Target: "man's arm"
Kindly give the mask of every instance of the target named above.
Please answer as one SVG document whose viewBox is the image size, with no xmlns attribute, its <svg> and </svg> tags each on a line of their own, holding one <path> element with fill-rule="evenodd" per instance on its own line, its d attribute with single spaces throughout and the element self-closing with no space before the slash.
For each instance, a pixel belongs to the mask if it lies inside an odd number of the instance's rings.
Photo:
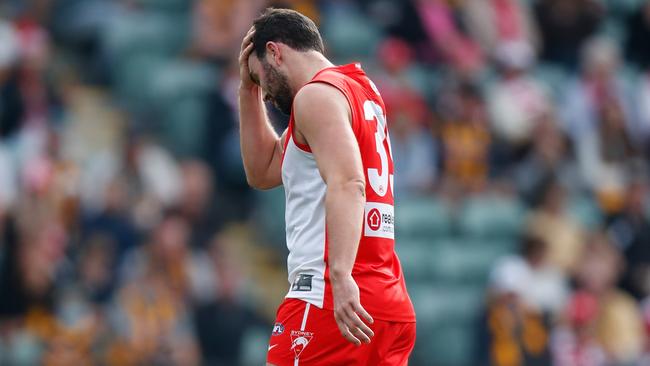
<svg viewBox="0 0 650 366">
<path fill-rule="evenodd" d="M 241 151 L 247 180 L 252 187 L 259 189 L 269 189 L 281 185 L 281 164 L 284 134 L 282 139 L 278 137 L 266 116 L 266 111 L 262 96 L 261 88 L 251 80 L 248 64 L 248 58 L 252 51 L 251 38 L 254 32 L 252 27 L 243 41 L 239 60 L 241 83 L 239 90 L 239 114 Z"/>
<path fill-rule="evenodd" d="M 341 92 L 326 84 L 309 84 L 301 89 L 294 101 L 294 116 L 298 133 L 306 139 L 316 160 L 321 175 L 327 186 L 325 203 L 326 207 L 326 219 L 329 250 L 328 254 L 334 302 L 334 313 L 336 321 L 343 336 L 350 341 L 358 345 L 362 342 L 369 343 L 374 332 L 358 317 L 363 316 L 370 324 L 374 321 L 360 304 L 358 287 L 352 276 L 352 272 L 361 235 L 365 201 L 365 181 L 360 151 L 351 126 L 351 112 L 347 101 Z"/>
</svg>

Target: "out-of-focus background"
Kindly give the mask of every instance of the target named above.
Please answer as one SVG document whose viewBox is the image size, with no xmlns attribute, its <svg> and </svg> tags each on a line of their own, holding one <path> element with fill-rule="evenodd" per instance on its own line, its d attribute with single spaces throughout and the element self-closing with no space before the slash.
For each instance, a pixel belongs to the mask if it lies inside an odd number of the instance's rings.
<svg viewBox="0 0 650 366">
<path fill-rule="evenodd" d="M 239 151 L 236 103 L 239 43 L 255 16 L 268 5 L 287 6 L 303 12 L 319 23 L 330 58 L 338 63 L 359 61 L 378 86 L 386 103 L 396 169 L 397 247 L 418 317 L 418 339 L 410 364 L 454 366 L 477 365 L 650 365 L 650 209 L 648 193 L 650 139 L 650 3 L 642 0 L 402 0 L 327 1 L 197 0 L 3 0 L 0 4 L 0 365 L 262 365 L 275 311 L 288 287 L 286 280 L 282 189 L 257 193 L 247 187 Z M 286 126 L 286 116 L 271 112 L 279 130 Z"/>
</svg>

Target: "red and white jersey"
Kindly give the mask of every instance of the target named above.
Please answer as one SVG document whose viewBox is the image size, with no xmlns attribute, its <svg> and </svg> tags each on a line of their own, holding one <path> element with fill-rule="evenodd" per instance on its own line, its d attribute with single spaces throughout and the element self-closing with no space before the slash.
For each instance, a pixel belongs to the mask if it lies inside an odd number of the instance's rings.
<svg viewBox="0 0 650 366">
<path fill-rule="evenodd" d="M 352 126 L 361 154 L 366 184 L 366 205 L 358 251 L 352 274 L 359 287 L 361 304 L 376 319 L 400 322 L 415 322 L 415 314 L 405 286 L 402 270 L 394 248 L 394 229 L 393 164 L 385 114 L 385 106 L 377 89 L 357 63 L 328 68 L 317 73 L 309 83 L 326 83 L 338 89 L 347 99 L 351 108 Z M 286 235 L 289 252 L 288 267 L 290 288 L 286 297 L 300 299 L 321 308 L 333 309 L 332 293 L 330 288 L 325 203 L 326 185 L 321 176 L 309 146 L 296 142 L 293 133 L 295 121 L 291 115 L 285 145 L 282 166 L 282 176 L 286 197 Z"/>
</svg>

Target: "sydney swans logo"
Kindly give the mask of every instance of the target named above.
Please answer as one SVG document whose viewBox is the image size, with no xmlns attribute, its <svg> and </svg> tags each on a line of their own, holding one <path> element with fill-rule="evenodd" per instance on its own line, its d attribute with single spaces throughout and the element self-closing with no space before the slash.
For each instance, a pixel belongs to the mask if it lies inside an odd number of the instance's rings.
<svg viewBox="0 0 650 366">
<path fill-rule="evenodd" d="M 291 348 L 294 352 L 296 358 L 299 358 L 300 355 L 307 346 L 313 337 L 313 332 L 297 331 L 291 331 L 291 335 L 292 343 Z"/>
</svg>

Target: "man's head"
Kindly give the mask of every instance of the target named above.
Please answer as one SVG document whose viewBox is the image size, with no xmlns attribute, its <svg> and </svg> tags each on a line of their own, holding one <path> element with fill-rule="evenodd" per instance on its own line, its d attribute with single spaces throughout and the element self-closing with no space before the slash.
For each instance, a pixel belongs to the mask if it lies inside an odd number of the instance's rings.
<svg viewBox="0 0 650 366">
<path fill-rule="evenodd" d="M 274 105 L 284 113 L 289 114 L 291 110 L 294 94 L 289 85 L 290 71 L 286 64 L 287 55 L 291 52 L 306 52 L 315 51 L 323 53 L 324 49 L 322 39 L 316 26 L 311 19 L 293 10 L 269 8 L 259 17 L 254 22 L 255 33 L 252 38 L 253 50 L 248 61 L 252 80 L 263 89 L 266 100 L 272 101 Z"/>
</svg>

